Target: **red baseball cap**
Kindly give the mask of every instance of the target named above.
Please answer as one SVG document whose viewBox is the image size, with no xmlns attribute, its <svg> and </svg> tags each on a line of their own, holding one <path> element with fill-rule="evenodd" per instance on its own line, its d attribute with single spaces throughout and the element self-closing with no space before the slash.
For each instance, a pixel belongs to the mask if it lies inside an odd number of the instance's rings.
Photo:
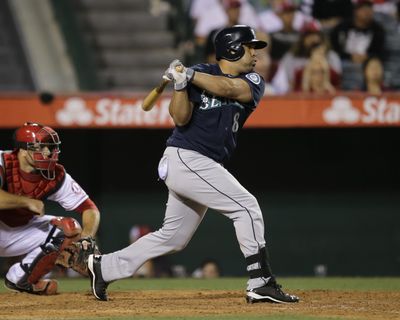
<svg viewBox="0 0 400 320">
<path fill-rule="evenodd" d="M 301 33 L 317 33 L 321 32 L 321 25 L 317 22 L 319 21 L 311 20 L 313 21 L 308 21 L 304 23 L 301 29 Z"/>
<path fill-rule="evenodd" d="M 241 7 L 242 4 L 240 0 L 223 0 L 222 2 L 224 7 L 228 9 L 233 8 L 237 8 Z"/>
</svg>

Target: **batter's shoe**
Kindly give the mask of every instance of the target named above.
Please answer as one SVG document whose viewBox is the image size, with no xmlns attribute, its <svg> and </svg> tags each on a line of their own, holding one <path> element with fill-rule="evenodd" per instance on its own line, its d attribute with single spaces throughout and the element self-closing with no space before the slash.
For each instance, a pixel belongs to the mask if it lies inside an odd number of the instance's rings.
<svg viewBox="0 0 400 320">
<path fill-rule="evenodd" d="M 6 278 L 5 279 L 5 287 L 10 290 L 14 291 L 40 295 L 53 295 L 57 294 L 58 284 L 59 283 L 55 280 L 51 279 L 42 279 L 37 282 L 38 283 L 32 284 L 26 283 L 22 285 L 23 284 L 16 284 L 10 281 Z"/>
<path fill-rule="evenodd" d="M 266 302 L 275 303 L 290 303 L 299 302 L 299 298 L 297 296 L 288 294 L 282 291 L 281 285 L 277 284 L 275 278 L 271 277 L 267 284 L 261 287 L 253 289 L 247 291 L 246 299 L 248 303 Z"/>
<path fill-rule="evenodd" d="M 89 255 L 87 264 L 88 264 L 89 275 L 91 282 L 91 286 L 92 292 L 96 299 L 107 302 L 108 298 L 106 290 L 109 283 L 105 282 L 102 276 L 101 269 L 101 255 L 97 255 L 91 254 L 93 255 Z"/>
</svg>

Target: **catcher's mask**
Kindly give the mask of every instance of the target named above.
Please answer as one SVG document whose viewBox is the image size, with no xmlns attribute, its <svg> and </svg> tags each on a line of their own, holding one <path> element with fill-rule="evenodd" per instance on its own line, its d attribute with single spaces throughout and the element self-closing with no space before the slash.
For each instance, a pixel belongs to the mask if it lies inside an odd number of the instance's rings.
<svg viewBox="0 0 400 320">
<path fill-rule="evenodd" d="M 242 45 L 253 45 L 255 49 L 261 49 L 267 46 L 267 42 L 260 40 L 256 39 L 255 31 L 250 27 L 246 25 L 234 25 L 234 26 L 222 29 L 216 35 L 214 39 L 214 43 L 216 54 L 216 59 L 219 60 L 224 59 L 230 61 L 236 61 L 243 57 L 245 50 Z"/>
<path fill-rule="evenodd" d="M 16 130 L 14 134 L 14 140 L 16 149 L 23 149 L 32 152 L 30 153 L 34 168 L 39 171 L 43 177 L 49 180 L 53 180 L 55 177 L 55 167 L 58 160 L 58 156 L 60 152 L 59 145 L 60 147 L 61 142 L 56 131 L 49 127 L 36 123 L 27 122 L 21 127 Z"/>
</svg>

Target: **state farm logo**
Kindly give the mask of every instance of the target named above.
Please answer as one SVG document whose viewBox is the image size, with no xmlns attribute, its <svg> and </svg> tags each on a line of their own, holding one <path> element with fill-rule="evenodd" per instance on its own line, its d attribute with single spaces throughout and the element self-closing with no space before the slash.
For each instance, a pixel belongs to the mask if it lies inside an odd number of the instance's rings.
<svg viewBox="0 0 400 320">
<path fill-rule="evenodd" d="M 73 125 L 84 126 L 91 125 L 106 126 L 110 125 L 114 126 L 147 125 L 171 125 L 173 122 L 169 112 L 169 107 L 170 99 L 162 99 L 159 104 L 154 107 L 151 111 L 147 112 L 143 111 L 141 107 L 142 100 L 139 100 L 134 103 L 125 103 L 120 99 L 110 99 L 106 98 L 97 100 L 94 107 L 90 108 L 84 99 L 77 97 L 73 97 L 66 100 L 62 109 L 58 110 L 55 115 L 57 122 L 62 125 L 67 126 Z"/>
<path fill-rule="evenodd" d="M 352 102 L 349 97 L 340 96 L 333 99 L 331 106 L 330 106 L 322 112 L 323 119 L 329 124 L 354 124 L 358 123 L 367 124 L 391 124 L 400 123 L 400 104 L 395 102 L 388 102 L 386 98 L 369 97 L 364 99 L 361 110 L 353 106 Z"/>
<path fill-rule="evenodd" d="M 336 124 L 342 122 L 352 124 L 358 121 L 360 116 L 360 112 L 354 108 L 350 99 L 347 97 L 338 96 L 332 100 L 332 105 L 327 109 L 323 110 L 323 117 L 325 121 L 331 124 Z"/>
<path fill-rule="evenodd" d="M 64 108 L 56 112 L 56 120 L 61 124 L 66 126 L 74 124 L 80 125 L 84 126 L 90 124 L 93 120 L 93 113 L 88 109 L 87 109 L 85 101 L 83 99 L 74 97 L 66 100 L 65 103 Z"/>
</svg>

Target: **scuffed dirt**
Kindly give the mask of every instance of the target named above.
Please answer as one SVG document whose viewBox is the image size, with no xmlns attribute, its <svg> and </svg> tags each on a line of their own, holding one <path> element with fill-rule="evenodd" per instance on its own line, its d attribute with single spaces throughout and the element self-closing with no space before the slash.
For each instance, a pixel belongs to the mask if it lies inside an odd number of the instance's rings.
<svg viewBox="0 0 400 320">
<path fill-rule="evenodd" d="M 287 315 L 302 315 L 324 317 L 333 317 L 345 319 L 360 319 L 383 320 L 400 319 L 400 292 L 378 292 L 374 291 L 362 292 L 313 290 L 309 291 L 294 291 L 293 293 L 300 296 L 301 302 L 297 304 L 272 304 L 266 303 L 246 304 L 242 291 L 202 290 L 157 290 L 135 291 L 109 291 L 110 302 L 97 302 L 89 292 L 69 293 L 61 293 L 55 296 L 39 296 L 9 292 L 0 294 L 0 319 L 4 320 L 21 319 L 59 319 L 99 318 L 128 317 L 148 317 L 155 318 L 163 316 L 168 317 L 217 316 L 241 315 L 246 316 Z"/>
</svg>

